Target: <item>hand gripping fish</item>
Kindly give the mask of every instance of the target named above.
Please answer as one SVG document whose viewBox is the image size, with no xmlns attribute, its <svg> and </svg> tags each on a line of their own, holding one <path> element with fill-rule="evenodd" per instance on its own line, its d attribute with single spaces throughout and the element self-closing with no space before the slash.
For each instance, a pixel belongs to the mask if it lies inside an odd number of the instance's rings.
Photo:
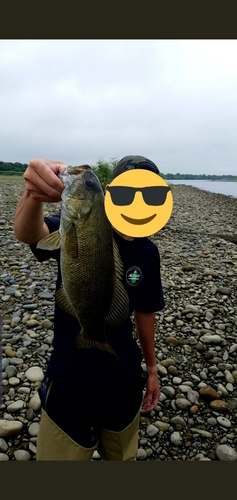
<svg viewBox="0 0 237 500">
<path fill-rule="evenodd" d="M 77 348 L 91 348 L 95 347 L 116 354 L 106 339 L 105 324 L 115 325 L 123 322 L 127 318 L 129 309 L 129 299 L 121 281 L 123 267 L 117 245 L 113 237 L 113 231 L 104 209 L 104 194 L 99 180 L 89 165 L 73 167 L 68 165 L 59 175 L 63 182 L 64 186 L 62 197 L 61 217 L 59 230 L 48 235 L 38 242 L 37 248 L 52 250 L 60 247 L 60 263 L 62 278 L 62 285 L 56 293 L 56 300 L 59 306 L 78 319 L 81 329 L 75 340 Z"/>
</svg>

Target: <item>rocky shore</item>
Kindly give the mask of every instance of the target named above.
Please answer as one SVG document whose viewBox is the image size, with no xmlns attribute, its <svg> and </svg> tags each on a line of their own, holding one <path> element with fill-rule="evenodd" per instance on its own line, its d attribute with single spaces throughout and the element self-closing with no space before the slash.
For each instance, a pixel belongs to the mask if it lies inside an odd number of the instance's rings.
<svg viewBox="0 0 237 500">
<path fill-rule="evenodd" d="M 156 315 L 156 348 L 161 394 L 158 406 L 149 413 L 142 411 L 140 420 L 138 460 L 161 461 L 237 461 L 237 227 L 237 199 L 200 190 L 190 186 L 176 185 L 173 189 L 174 206 L 172 215 L 167 225 L 152 238 L 158 245 L 161 258 L 161 269 L 166 305 L 165 309 Z M 47 359 L 52 351 L 56 265 L 53 260 L 41 264 L 37 262 L 27 247 L 16 240 L 13 231 L 13 222 L 16 205 L 23 192 L 23 178 L 0 178 L 0 312 L 2 319 L 2 405 L 0 409 L 0 460 L 26 461 L 35 459 L 41 406 L 37 390 L 42 381 Z M 44 209 L 50 214 L 59 207 L 47 204 Z M 92 460 L 100 460 L 100 456 L 95 452 Z"/>
</svg>

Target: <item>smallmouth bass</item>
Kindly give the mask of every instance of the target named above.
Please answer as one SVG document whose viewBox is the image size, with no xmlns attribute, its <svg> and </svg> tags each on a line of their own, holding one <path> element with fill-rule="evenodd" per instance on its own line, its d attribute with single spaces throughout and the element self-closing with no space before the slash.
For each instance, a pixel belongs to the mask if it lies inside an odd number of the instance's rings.
<svg viewBox="0 0 237 500">
<path fill-rule="evenodd" d="M 60 265 L 62 277 L 62 284 L 55 297 L 59 306 L 77 318 L 81 328 L 75 339 L 75 343 L 78 348 L 98 348 L 116 354 L 107 340 L 105 332 L 105 324 L 114 325 L 120 324 L 127 318 L 129 309 L 129 299 L 121 281 L 123 266 L 117 246 L 113 236 L 113 230 L 104 210 L 104 194 L 99 180 L 89 165 L 83 165 L 75 167 L 67 166 L 59 175 L 64 185 L 62 196 L 61 218 L 59 230 L 51 233 L 38 242 L 37 248 L 52 250 L 60 247 Z"/>
</svg>

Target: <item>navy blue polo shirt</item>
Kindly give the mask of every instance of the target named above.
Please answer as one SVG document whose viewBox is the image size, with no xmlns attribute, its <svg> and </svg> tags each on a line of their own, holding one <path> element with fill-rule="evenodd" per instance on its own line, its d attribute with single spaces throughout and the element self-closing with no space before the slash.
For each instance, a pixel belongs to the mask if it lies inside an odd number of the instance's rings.
<svg viewBox="0 0 237 500">
<path fill-rule="evenodd" d="M 115 230 L 114 235 L 124 267 L 122 281 L 129 297 L 129 314 L 127 318 L 122 324 L 115 326 L 106 325 L 105 330 L 108 340 L 117 354 L 118 358 L 107 352 L 96 348 L 80 349 L 74 346 L 74 337 L 80 330 L 80 325 L 76 318 L 64 311 L 55 302 L 54 327 L 54 349 L 50 358 L 46 375 L 58 385 L 75 394 L 107 394 L 134 376 L 140 368 L 142 357 L 142 352 L 133 334 L 133 324 L 130 317 L 134 311 L 147 313 L 161 310 L 164 306 L 164 301 L 160 273 L 160 258 L 157 246 L 148 238 L 135 238 L 131 241 L 123 239 Z M 42 262 L 54 257 L 58 263 L 58 269 L 56 285 L 56 290 L 61 286 L 60 258 L 60 250 L 51 251 L 36 249 L 36 245 L 30 245 L 31 250 L 37 259 Z M 59 228 L 60 222 L 60 214 L 53 216 L 46 216 L 45 221 L 51 233 Z"/>
</svg>

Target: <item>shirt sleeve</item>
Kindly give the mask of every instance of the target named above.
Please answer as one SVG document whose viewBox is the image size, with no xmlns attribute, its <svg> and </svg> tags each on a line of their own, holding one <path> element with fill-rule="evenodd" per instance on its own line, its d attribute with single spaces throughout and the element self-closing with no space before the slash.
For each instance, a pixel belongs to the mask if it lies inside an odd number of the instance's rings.
<svg viewBox="0 0 237 500">
<path fill-rule="evenodd" d="M 164 308 L 165 304 L 163 293 L 160 271 L 160 259 L 159 252 L 157 246 L 154 246 L 151 253 L 150 258 L 146 262 L 146 267 L 142 279 L 142 284 L 140 292 L 137 297 L 135 307 L 135 311 L 147 313 L 160 311 Z"/>
<path fill-rule="evenodd" d="M 32 244 L 31 243 L 30 248 L 32 252 L 38 261 L 42 262 L 50 259 L 51 258 L 55 258 L 57 261 L 59 258 L 59 254 L 60 250 L 56 250 L 48 251 L 50 250 L 37 249 L 36 246 L 38 244 Z M 60 225 L 60 212 L 59 214 L 52 216 L 46 216 L 44 217 L 44 221 L 47 225 L 49 229 L 50 234 L 51 233 L 58 230 Z"/>
</svg>

